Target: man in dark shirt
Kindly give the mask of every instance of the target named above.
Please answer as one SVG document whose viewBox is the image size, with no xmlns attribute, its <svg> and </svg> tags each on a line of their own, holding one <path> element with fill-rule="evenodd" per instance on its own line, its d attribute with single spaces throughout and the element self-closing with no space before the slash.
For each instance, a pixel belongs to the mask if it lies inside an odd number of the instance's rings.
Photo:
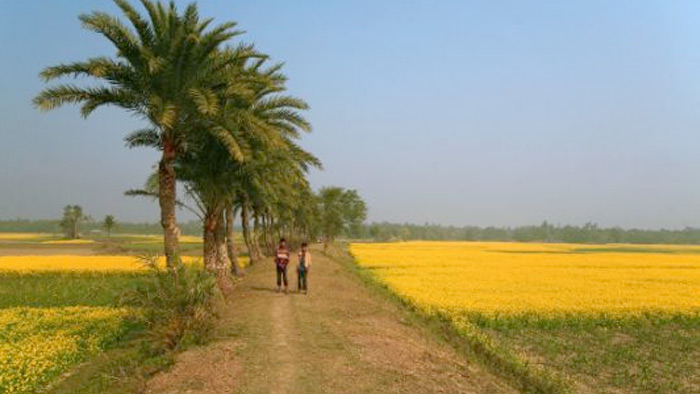
<svg viewBox="0 0 700 394">
<path fill-rule="evenodd" d="M 287 246 L 286 240 L 282 238 L 277 249 L 275 257 L 276 272 L 277 284 L 277 291 L 280 292 L 282 283 L 284 283 L 284 287 L 285 295 L 288 291 L 288 286 L 287 267 L 290 261 L 290 252 Z"/>
</svg>

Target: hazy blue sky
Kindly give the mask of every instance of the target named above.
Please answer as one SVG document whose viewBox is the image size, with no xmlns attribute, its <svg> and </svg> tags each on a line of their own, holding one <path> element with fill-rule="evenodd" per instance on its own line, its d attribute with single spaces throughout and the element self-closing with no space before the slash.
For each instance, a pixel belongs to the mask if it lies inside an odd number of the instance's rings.
<svg viewBox="0 0 700 394">
<path fill-rule="evenodd" d="M 246 39 L 285 63 L 291 92 L 307 100 L 313 109 L 307 114 L 315 129 L 302 143 L 324 161 L 325 171 L 311 174 L 313 186 L 340 185 L 358 189 L 370 204 L 370 219 L 451 224 L 513 225 L 549 222 L 580 224 L 588 221 L 630 227 L 700 227 L 700 2 L 694 1 L 320 1 L 200 0 L 201 15 L 239 22 Z M 95 9 L 116 11 L 110 1 L 0 1 L 0 218 L 55 218 L 66 203 L 79 203 L 96 218 L 112 212 L 123 220 L 156 220 L 156 204 L 122 197 L 123 190 L 141 185 L 158 157 L 154 151 L 125 149 L 122 137 L 141 123 L 116 110 L 103 110 L 84 121 L 73 106 L 45 114 L 33 109 L 29 100 L 43 87 L 37 75 L 44 66 L 113 52 L 103 39 L 80 28 L 77 15 Z"/>
</svg>

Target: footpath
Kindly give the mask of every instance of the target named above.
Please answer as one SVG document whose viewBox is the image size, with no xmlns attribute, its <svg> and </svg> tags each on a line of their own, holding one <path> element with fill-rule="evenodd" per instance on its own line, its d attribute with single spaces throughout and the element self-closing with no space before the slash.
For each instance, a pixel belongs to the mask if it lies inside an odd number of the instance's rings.
<svg viewBox="0 0 700 394">
<path fill-rule="evenodd" d="M 406 312 L 391 301 L 371 292 L 347 266 L 314 250 L 313 263 L 309 277 L 309 294 L 296 293 L 295 260 L 289 268 L 290 294 L 277 293 L 273 262 L 263 262 L 248 268 L 245 276 L 222 309 L 215 340 L 205 346 L 189 350 L 178 355 L 174 367 L 148 381 L 147 393 L 266 393 L 289 394 L 342 393 L 504 393 L 516 392 L 502 381 L 477 365 L 472 364 L 448 345 L 441 342 L 425 329 L 412 325 L 406 318 Z"/>
</svg>

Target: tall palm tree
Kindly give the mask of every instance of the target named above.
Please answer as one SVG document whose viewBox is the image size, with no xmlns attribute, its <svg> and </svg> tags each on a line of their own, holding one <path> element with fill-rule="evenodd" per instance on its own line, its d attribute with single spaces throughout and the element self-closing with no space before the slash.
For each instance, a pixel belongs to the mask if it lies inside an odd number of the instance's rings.
<svg viewBox="0 0 700 394">
<path fill-rule="evenodd" d="M 207 89 L 212 82 L 211 76 L 231 63 L 241 61 L 240 57 L 222 56 L 222 47 L 227 41 L 242 32 L 234 30 L 235 23 L 229 22 L 210 28 L 212 19 L 200 20 L 196 4 L 191 4 L 180 14 L 173 1 L 167 5 L 149 0 L 140 0 L 148 15 L 143 17 L 127 0 L 114 0 L 130 24 L 130 28 L 118 18 L 102 12 L 94 12 L 79 16 L 84 28 L 102 35 L 116 48 L 116 54 L 111 57 L 101 57 L 49 67 L 42 71 L 41 76 L 46 82 L 63 77 L 88 77 L 97 80 L 97 85 L 88 87 L 71 84 L 63 84 L 45 89 L 33 101 L 40 110 L 50 110 L 66 104 L 82 104 L 81 113 L 85 118 L 100 106 L 113 105 L 149 121 L 150 127 L 132 134 L 130 144 L 134 146 L 137 139 L 147 139 L 150 143 L 140 143 L 156 147 L 162 152 L 158 167 L 159 199 L 167 263 L 174 266 L 179 251 L 178 230 L 176 216 L 176 158 L 184 153 L 190 133 L 210 132 L 234 153 L 237 147 L 232 145 L 227 130 L 190 127 L 193 112 L 207 101 Z"/>
<path fill-rule="evenodd" d="M 212 75 L 211 84 L 200 90 L 201 101 L 193 112 L 188 127 L 217 130 L 213 133 L 190 133 L 187 150 L 176 161 L 177 177 L 196 206 L 194 210 L 203 222 L 204 247 L 203 251 L 205 266 L 218 275 L 223 288 L 227 288 L 228 267 L 235 271 L 237 267 L 232 224 L 234 213 L 239 207 L 243 210 L 244 233 L 247 229 L 246 212 L 248 199 L 260 207 L 274 206 L 273 198 L 281 187 L 289 187 L 288 179 L 296 179 L 285 175 L 300 166 L 321 165 L 317 159 L 297 146 L 293 140 L 299 137 L 297 129 L 310 130 L 309 125 L 298 112 L 308 106 L 302 101 L 282 94 L 284 80 L 279 73 L 279 65 L 263 70 L 264 56 L 250 63 L 245 56 L 243 61 L 232 62 Z M 150 131 L 138 131 L 126 138 L 130 146 L 161 144 Z M 129 195 L 153 196 L 158 187 L 149 181 L 145 190 L 129 191 Z M 225 50 L 221 55 L 235 58 L 237 51 L 252 51 L 249 47 Z M 228 142 L 223 145 L 219 137 L 223 132 Z M 240 192 L 246 189 L 253 191 L 245 195 Z M 255 256 L 254 249 L 250 247 L 251 255 Z M 305 177 L 303 173 L 297 171 L 298 176 Z"/>
<path fill-rule="evenodd" d="M 271 161 L 271 157 L 284 157 L 295 153 L 298 158 L 289 162 L 321 164 L 317 159 L 297 146 L 292 140 L 299 137 L 299 130 L 310 131 L 310 126 L 298 111 L 308 108 L 305 102 L 282 94 L 284 79 L 279 72 L 279 65 L 263 70 L 264 58 L 249 66 L 236 69 L 232 67 L 227 76 L 227 88 L 212 91 L 218 96 L 218 104 L 200 126 L 227 130 L 227 134 L 238 148 L 238 152 L 229 152 L 231 144 L 223 146 L 214 139 L 208 138 L 199 141 L 181 163 L 183 176 L 186 188 L 201 205 L 204 212 L 204 251 L 205 265 L 223 275 L 229 263 L 235 271 L 236 265 L 232 229 L 232 213 L 236 208 L 237 199 L 242 196 L 239 192 L 251 178 L 251 168 L 261 174 L 278 176 L 284 171 L 275 171 L 281 161 Z M 257 178 L 256 185 L 264 184 L 265 179 Z"/>
</svg>

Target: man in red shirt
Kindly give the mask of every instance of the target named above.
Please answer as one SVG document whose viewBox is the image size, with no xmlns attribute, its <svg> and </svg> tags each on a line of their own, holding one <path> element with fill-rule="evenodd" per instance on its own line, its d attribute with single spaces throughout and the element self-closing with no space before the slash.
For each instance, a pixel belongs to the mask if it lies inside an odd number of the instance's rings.
<svg viewBox="0 0 700 394">
<path fill-rule="evenodd" d="M 277 291 L 280 292 L 282 283 L 284 283 L 285 289 L 285 295 L 288 291 L 288 286 L 287 267 L 290 261 L 290 252 L 287 246 L 286 240 L 282 238 L 277 249 L 275 257 L 276 272 L 277 282 Z"/>
</svg>

